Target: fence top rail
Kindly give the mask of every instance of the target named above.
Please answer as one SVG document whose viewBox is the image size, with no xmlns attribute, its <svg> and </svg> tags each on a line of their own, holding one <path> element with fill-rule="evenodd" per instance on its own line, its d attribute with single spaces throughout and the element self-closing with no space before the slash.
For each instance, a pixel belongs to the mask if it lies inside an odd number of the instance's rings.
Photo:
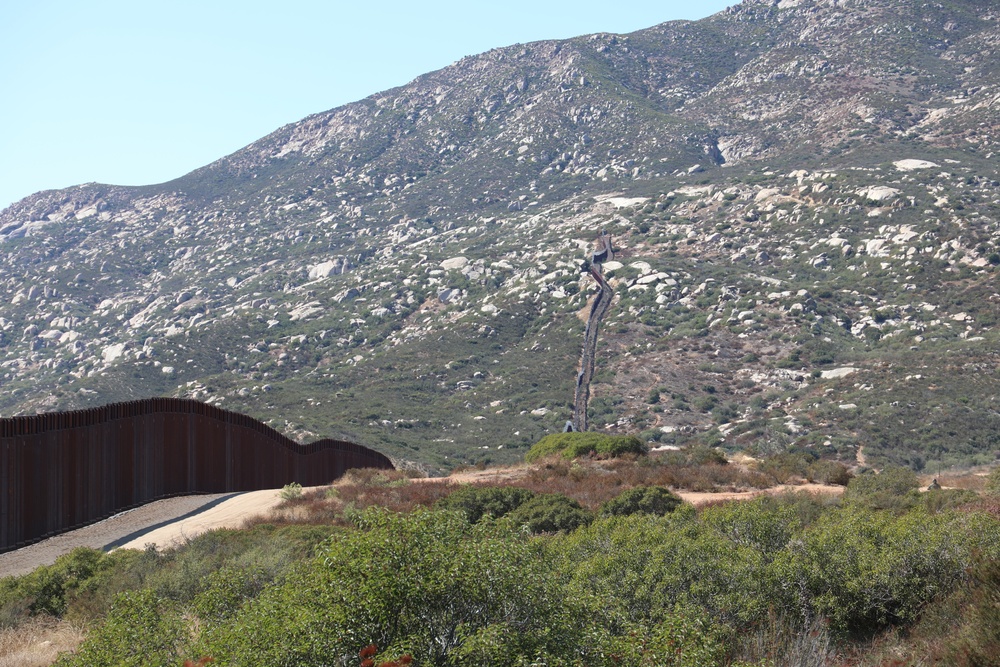
<svg viewBox="0 0 1000 667">
<path fill-rule="evenodd" d="M 327 438 L 303 445 L 296 442 L 266 424 L 247 415 L 191 399 L 160 397 L 155 397 L 66 412 L 51 412 L 32 415 L 0 418 L 0 438 L 41 435 L 46 433 L 91 427 L 121 420 L 160 414 L 176 414 L 200 416 L 219 422 L 241 428 L 247 428 L 257 432 L 277 445 L 300 454 L 331 450 L 370 457 L 375 465 L 392 466 L 390 459 L 379 452 L 355 443 Z"/>
</svg>

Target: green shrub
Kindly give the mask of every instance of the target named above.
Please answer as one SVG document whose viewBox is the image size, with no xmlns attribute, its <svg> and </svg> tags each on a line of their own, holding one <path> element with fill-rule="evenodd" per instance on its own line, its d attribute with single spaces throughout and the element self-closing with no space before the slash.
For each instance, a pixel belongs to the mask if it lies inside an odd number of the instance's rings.
<svg viewBox="0 0 1000 667">
<path fill-rule="evenodd" d="M 664 487 L 656 486 L 640 486 L 628 490 L 603 504 L 600 509 L 600 515 L 605 516 L 624 516 L 639 513 L 661 516 L 673 511 L 683 502 L 681 498 Z"/>
<path fill-rule="evenodd" d="M 848 484 L 844 494 L 845 501 L 864 505 L 876 509 L 904 510 L 914 506 L 919 499 L 917 488 L 919 484 L 915 473 L 908 468 L 896 467 L 888 467 L 879 473 L 867 473 L 856 476 Z"/>
<path fill-rule="evenodd" d="M 371 644 L 378 646 L 380 660 L 392 660 L 408 653 L 421 665 L 468 664 L 529 664 L 535 655 L 550 653 L 564 655 L 582 639 L 572 621 L 575 605 L 561 594 L 548 558 L 539 545 L 506 522 L 469 523 L 458 512 L 419 510 L 403 516 L 372 508 L 357 515 L 357 530 L 338 534 L 320 548 L 310 562 L 242 607 L 231 621 L 209 627 L 198 646 L 200 655 L 210 655 L 224 665 L 295 665 L 299 667 L 358 664 L 358 651 Z"/>
<path fill-rule="evenodd" d="M 644 665 L 654 665 L 658 667 L 720 667 L 725 664 L 737 665 L 726 660 L 725 629 L 698 609 L 686 609 L 679 605 L 657 624 L 650 626 L 643 624 L 629 625 L 621 635 L 604 637 L 601 653 L 612 656 L 611 664 Z"/>
<path fill-rule="evenodd" d="M 932 513 L 939 512 L 969 504 L 979 500 L 980 496 L 975 491 L 960 489 L 935 489 L 920 494 L 921 504 L 928 513 Z"/>
<path fill-rule="evenodd" d="M 684 463 L 691 465 L 727 465 L 728 463 L 724 453 L 718 449 L 704 445 L 694 445 L 683 450 L 682 454 L 685 458 Z"/>
<path fill-rule="evenodd" d="M 952 604 L 959 604 L 962 611 L 957 628 L 953 621 L 939 627 L 947 629 L 939 652 L 940 663 L 962 667 L 974 667 L 994 664 L 1000 654 L 1000 562 L 990 559 L 979 559 L 971 569 L 971 580 L 968 585 L 958 592 Z M 932 619 L 925 619 L 920 623 L 925 624 Z"/>
<path fill-rule="evenodd" d="M 592 521 L 593 515 L 577 502 L 562 494 L 544 494 L 533 497 L 509 514 L 511 521 L 518 525 L 526 525 L 532 533 L 549 533 L 563 531 L 571 531 Z"/>
<path fill-rule="evenodd" d="M 784 483 L 796 478 L 803 479 L 807 478 L 811 467 L 815 461 L 816 456 L 798 452 L 784 452 L 767 458 L 759 462 L 758 469 L 765 473 L 769 474 L 780 483 Z"/>
<path fill-rule="evenodd" d="M 676 604 L 701 609 L 721 623 L 755 620 L 764 616 L 774 599 L 778 585 L 765 565 L 765 560 L 758 547 L 738 543 L 712 526 L 703 523 L 689 505 L 682 505 L 679 509 L 662 517 L 639 514 L 599 519 L 591 524 L 555 541 L 571 580 L 571 589 L 575 594 L 597 597 L 611 618 L 639 624 L 658 623 L 668 617 Z"/>
<path fill-rule="evenodd" d="M 56 667 L 163 667 L 177 665 L 185 658 L 186 650 L 187 632 L 178 612 L 167 602 L 150 590 L 122 593 L 115 601 L 105 621 L 91 632 L 75 654 L 64 656 L 55 663 Z"/>
<path fill-rule="evenodd" d="M 517 487 L 481 487 L 465 485 L 435 503 L 439 508 L 457 510 L 463 512 L 470 523 L 477 523 L 484 515 L 489 514 L 497 518 L 505 516 L 535 496 L 535 492 Z"/>
<path fill-rule="evenodd" d="M 849 483 L 853 476 L 847 466 L 840 462 L 827 459 L 823 459 L 813 463 L 808 467 L 807 474 L 807 479 L 812 482 L 835 485 L 845 486 Z"/>
<path fill-rule="evenodd" d="M 985 488 L 986 493 L 990 495 L 1000 495 L 1000 467 L 996 467 L 988 476 Z"/>
<path fill-rule="evenodd" d="M 204 590 L 195 596 L 192 606 L 200 619 L 206 623 L 221 623 L 229 621 L 242 607 L 247 602 L 258 596 L 270 580 L 266 573 L 257 568 L 244 568 L 224 567 L 208 576 L 205 582 Z"/>
<path fill-rule="evenodd" d="M 617 436 L 593 432 L 568 432 L 548 435 L 536 443 L 525 456 L 526 462 L 532 462 L 551 455 L 560 454 L 565 458 L 570 459 L 593 454 L 603 458 L 617 457 L 626 454 L 645 454 L 647 450 L 646 445 L 634 436 Z"/>
<path fill-rule="evenodd" d="M 786 548 L 791 539 L 802 528 L 803 520 L 796 502 L 790 499 L 784 500 L 765 496 L 747 501 L 730 502 L 706 508 L 701 514 L 701 522 L 715 530 L 732 542 L 741 546 L 750 548 L 761 554 L 768 563 L 779 552 Z"/>
<path fill-rule="evenodd" d="M 806 530 L 800 546 L 783 554 L 777 568 L 788 592 L 798 591 L 799 600 L 785 602 L 791 607 L 805 604 L 805 610 L 826 616 L 836 634 L 868 636 L 890 625 L 907 625 L 920 616 L 925 604 L 961 581 L 972 553 L 981 549 L 997 553 L 997 522 L 981 515 L 942 513 L 931 515 L 916 510 L 900 516 L 858 505 L 853 505 L 828 512 Z"/>
<path fill-rule="evenodd" d="M 165 565 L 168 559 L 160 554 L 153 546 L 141 551 L 130 549 L 119 549 L 102 556 L 99 567 L 87 578 L 81 581 L 72 589 L 67 592 L 67 605 L 64 618 L 74 623 L 88 623 L 107 614 L 118 595 L 127 591 L 139 589 Z"/>
<path fill-rule="evenodd" d="M 284 486 L 280 494 L 281 499 L 287 501 L 293 501 L 301 498 L 303 491 L 302 485 L 296 482 L 292 482 Z"/>
<path fill-rule="evenodd" d="M 6 624 L 16 623 L 18 616 L 43 614 L 60 617 L 66 612 L 68 604 L 75 596 L 78 590 L 100 572 L 108 567 L 109 558 L 100 551 L 81 547 L 59 557 L 52 565 L 42 566 L 23 576 L 0 580 L 0 616 Z"/>
</svg>

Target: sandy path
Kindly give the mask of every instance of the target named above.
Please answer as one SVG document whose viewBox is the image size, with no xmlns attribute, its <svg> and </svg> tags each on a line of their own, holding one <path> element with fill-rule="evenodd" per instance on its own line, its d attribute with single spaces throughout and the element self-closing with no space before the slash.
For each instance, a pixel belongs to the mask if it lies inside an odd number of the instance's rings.
<svg viewBox="0 0 1000 667">
<path fill-rule="evenodd" d="M 160 549 L 166 549 L 178 546 L 190 539 L 210 530 L 224 528 L 240 528 L 248 518 L 267 514 L 281 503 L 280 488 L 237 494 L 225 499 L 218 504 L 192 515 L 175 520 L 159 527 L 155 527 L 125 542 L 115 545 L 115 548 L 143 549 L 150 543 L 154 544 Z"/>
<path fill-rule="evenodd" d="M 842 495 L 845 487 L 841 486 L 809 483 L 795 485 L 780 485 L 766 489 L 758 489 L 740 492 L 699 492 L 680 490 L 673 491 L 684 500 L 696 506 L 719 501 L 738 499 L 749 499 L 764 494 L 780 494 L 787 491 L 834 495 Z M 446 481 L 458 484 L 484 482 L 497 483 L 514 481 L 529 474 L 533 467 L 526 465 L 513 466 L 478 470 L 467 470 L 453 474 L 445 478 L 425 478 L 429 481 Z"/>
<path fill-rule="evenodd" d="M 684 500 L 696 506 L 727 500 L 742 499 L 750 499 L 764 494 L 777 495 L 788 491 L 795 492 L 805 492 L 813 494 L 842 495 L 845 487 L 841 486 L 808 483 L 797 485 L 780 485 L 766 489 L 741 492 L 695 492 L 680 490 L 673 491 Z"/>
<path fill-rule="evenodd" d="M 267 513 L 280 502 L 280 489 L 253 492 L 186 496 L 156 501 L 135 509 L 127 511 L 95 524 L 59 535 L 18 550 L 0 554 L 0 577 L 24 574 L 41 565 L 51 564 L 60 556 L 82 546 L 105 550 L 121 547 L 143 549 L 147 543 L 154 543 L 160 549 L 175 545 L 211 529 L 240 527 L 247 518 Z"/>
</svg>

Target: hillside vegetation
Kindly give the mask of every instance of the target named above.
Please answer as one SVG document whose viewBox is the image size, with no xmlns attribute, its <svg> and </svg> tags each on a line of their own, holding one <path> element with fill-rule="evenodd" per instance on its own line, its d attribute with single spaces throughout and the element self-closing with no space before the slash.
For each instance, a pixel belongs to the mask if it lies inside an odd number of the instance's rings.
<svg viewBox="0 0 1000 667">
<path fill-rule="evenodd" d="M 992 463 L 998 450 L 996 395 L 1000 190 L 996 156 L 1000 87 L 998 13 L 992 0 L 913 3 L 906 0 L 748 0 L 698 22 L 670 22 L 627 35 L 600 34 L 493 49 L 364 100 L 306 118 L 206 167 L 161 185 L 131 188 L 92 184 L 34 195 L 0 213 L 0 407 L 6 414 L 74 408 L 155 395 L 188 396 L 250 414 L 301 441 L 337 436 L 380 449 L 400 462 L 439 473 L 463 464 L 515 462 L 542 436 L 561 431 L 571 412 L 586 306 L 596 287 L 581 265 L 600 229 L 610 233 L 617 258 L 603 267 L 615 290 L 598 345 L 589 421 L 598 430 L 676 446 L 716 445 L 761 456 L 802 448 L 839 460 L 926 470 Z"/>
</svg>

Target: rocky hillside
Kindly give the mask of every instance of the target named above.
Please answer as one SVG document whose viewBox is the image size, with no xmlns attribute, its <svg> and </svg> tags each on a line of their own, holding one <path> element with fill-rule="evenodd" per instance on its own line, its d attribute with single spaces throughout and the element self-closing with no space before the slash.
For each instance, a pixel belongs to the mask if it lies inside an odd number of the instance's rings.
<svg viewBox="0 0 1000 667">
<path fill-rule="evenodd" d="M 570 418 L 587 302 L 597 288 L 580 267 L 600 229 L 613 235 L 617 258 L 603 266 L 617 293 L 601 332 L 590 425 L 675 445 L 698 441 L 765 454 L 797 447 L 868 464 L 905 463 L 919 469 L 992 461 L 1000 450 L 996 331 L 1000 297 L 992 283 L 1000 263 L 1000 184 L 995 153 L 1000 136 L 1000 12 L 990 0 L 913 3 L 902 0 L 749 0 L 699 22 L 670 22 L 628 35 L 603 34 L 496 49 L 369 98 L 287 126 L 234 154 L 167 184 L 135 188 L 91 184 L 33 195 L 0 213 L 0 407 L 4 415 L 80 407 L 152 395 L 196 397 L 256 416 L 294 437 L 346 436 L 432 470 L 481 461 L 509 461 Z"/>
</svg>

